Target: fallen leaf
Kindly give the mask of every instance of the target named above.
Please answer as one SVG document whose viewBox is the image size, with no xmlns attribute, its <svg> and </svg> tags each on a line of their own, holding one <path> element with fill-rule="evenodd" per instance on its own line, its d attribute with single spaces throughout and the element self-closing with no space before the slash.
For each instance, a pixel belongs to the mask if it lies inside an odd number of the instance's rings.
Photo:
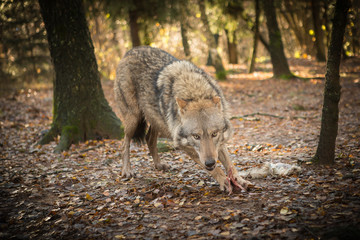
<svg viewBox="0 0 360 240">
<path fill-rule="evenodd" d="M 86 193 L 86 198 L 88 201 L 92 201 L 93 199 L 93 198 L 90 194 Z"/>
<path fill-rule="evenodd" d="M 283 215 L 287 215 L 292 214 L 291 210 L 287 207 L 283 207 L 280 211 L 280 214 Z"/>
</svg>

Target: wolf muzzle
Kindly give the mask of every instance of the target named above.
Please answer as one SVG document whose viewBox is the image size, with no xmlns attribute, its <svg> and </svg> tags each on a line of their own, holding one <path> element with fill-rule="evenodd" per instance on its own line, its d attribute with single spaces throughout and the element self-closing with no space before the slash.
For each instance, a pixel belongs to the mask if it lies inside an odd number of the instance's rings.
<svg viewBox="0 0 360 240">
<path fill-rule="evenodd" d="M 215 159 L 211 158 L 207 159 L 205 162 L 205 166 L 208 171 L 212 171 L 215 167 L 215 163 L 216 163 Z"/>
</svg>

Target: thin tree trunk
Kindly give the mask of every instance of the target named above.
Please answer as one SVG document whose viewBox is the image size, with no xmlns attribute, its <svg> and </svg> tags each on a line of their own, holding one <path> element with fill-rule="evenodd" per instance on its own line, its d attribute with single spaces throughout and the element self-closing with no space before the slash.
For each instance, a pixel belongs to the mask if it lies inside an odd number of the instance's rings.
<svg viewBox="0 0 360 240">
<path fill-rule="evenodd" d="M 149 46 L 151 43 L 151 39 L 149 31 L 149 26 L 147 24 L 143 24 L 143 29 L 142 29 L 144 34 L 143 39 L 143 44 Z"/>
<path fill-rule="evenodd" d="M 185 55 L 187 60 L 191 60 L 191 54 L 189 42 L 188 37 L 189 22 L 188 21 L 188 11 L 187 6 L 184 6 L 180 8 L 180 29 L 182 40 L 182 41 L 184 52 Z"/>
<path fill-rule="evenodd" d="M 330 31 L 329 33 L 330 29 L 329 24 L 330 21 L 328 19 L 329 5 L 327 1 L 324 1 L 324 15 L 323 15 L 325 27 L 325 34 L 326 46 L 328 47 L 330 43 Z"/>
<path fill-rule="evenodd" d="M 232 40 L 230 35 L 229 37 L 229 33 L 230 34 L 226 29 L 225 31 L 227 40 L 228 50 L 229 63 L 233 64 L 237 64 L 238 62 L 238 58 L 236 42 L 236 36 L 235 32 L 232 32 Z"/>
<path fill-rule="evenodd" d="M 51 141 L 59 135 L 61 135 L 60 142 L 54 151 L 59 152 L 68 149 L 71 144 L 90 139 L 113 138 L 119 139 L 123 137 L 123 131 L 120 120 L 116 116 L 108 104 L 104 96 L 102 89 L 90 34 L 85 17 L 83 6 L 81 0 L 39 0 L 42 16 L 45 24 L 51 55 L 55 70 L 54 89 L 53 123 L 50 130 L 39 142 L 39 144 L 45 144 Z"/>
<path fill-rule="evenodd" d="M 322 23 L 321 22 L 320 17 L 320 13 L 321 9 L 319 4 L 321 3 L 317 0 L 312 0 L 311 3 L 313 22 L 315 35 L 316 41 L 315 39 L 316 57 L 317 61 L 324 62 L 326 61 L 325 53 L 325 49 L 323 32 L 321 28 Z"/>
<path fill-rule="evenodd" d="M 354 55 L 358 55 L 360 53 L 359 49 L 360 51 L 360 1 L 353 1 L 353 5 L 352 10 L 353 8 L 355 19 L 352 21 L 354 21 L 354 25 L 352 28 L 352 41 L 353 51 Z"/>
<path fill-rule="evenodd" d="M 292 78 L 293 76 L 289 69 L 288 63 L 284 53 L 283 42 L 282 44 L 281 34 L 276 17 L 276 13 L 274 4 L 274 0 L 263 0 L 264 13 L 265 13 L 269 37 L 269 43 L 270 55 L 273 68 L 274 77 L 278 78 L 287 79 Z"/>
<path fill-rule="evenodd" d="M 307 1 L 292 1 L 286 0 L 288 1 L 283 1 L 285 9 L 285 11 L 281 11 L 282 15 L 288 23 L 300 45 L 303 52 L 310 54 L 312 49 L 308 47 L 313 45 L 312 44 L 311 36 L 308 34 L 310 30 L 306 27 L 308 22 L 307 11 L 308 7 L 307 6 Z"/>
<path fill-rule="evenodd" d="M 260 41 L 268 52 L 270 53 L 270 48 L 269 44 L 265 39 L 263 35 L 259 33 L 259 39 Z"/>
<path fill-rule="evenodd" d="M 180 24 L 181 32 L 182 42 L 185 55 L 188 60 L 190 60 L 191 56 L 190 47 L 188 40 L 187 32 L 187 28 L 186 23 L 185 25 L 182 21 Z"/>
<path fill-rule="evenodd" d="M 297 22 L 295 22 L 295 19 L 292 13 L 293 10 L 289 8 L 288 4 L 285 4 L 286 8 L 286 12 L 282 11 L 281 10 L 282 15 L 285 19 L 289 26 L 292 30 L 300 46 L 303 51 L 307 49 L 304 38 L 302 37 L 304 36 L 302 26 L 301 28 Z"/>
<path fill-rule="evenodd" d="M 32 37 L 31 34 L 28 23 L 25 23 L 25 30 L 28 39 L 30 51 L 30 55 L 32 68 L 32 79 L 30 78 L 25 78 L 29 81 L 28 82 L 34 81 L 36 79 L 37 75 L 36 60 L 35 62 L 34 55 L 34 51 L 33 44 L 34 42 Z M 25 10 L 25 2 L 23 1 L 22 0 L 21 5 L 24 12 Z"/>
<path fill-rule="evenodd" d="M 200 9 L 201 15 L 201 19 L 204 26 L 204 31 L 207 43 L 212 61 L 213 66 L 215 67 L 216 73 L 218 79 L 226 79 L 226 74 L 225 69 L 223 65 L 222 60 L 217 50 L 217 46 L 214 35 L 211 32 L 209 23 L 206 15 L 205 6 L 205 1 L 203 0 L 198 0 L 198 4 Z"/>
<path fill-rule="evenodd" d="M 240 15 L 240 16 L 247 24 L 245 25 L 249 26 L 254 25 L 254 24 L 251 19 L 249 15 L 244 12 L 243 11 Z M 259 32 L 259 39 L 260 41 L 268 52 L 270 53 L 269 44 L 265 39 L 263 35 Z M 248 29 L 254 32 L 255 30 L 255 28 L 250 28 Z"/>
<path fill-rule="evenodd" d="M 321 164 L 330 164 L 334 163 L 335 157 L 335 146 L 338 128 L 338 121 L 339 113 L 338 104 L 340 100 L 340 88 L 341 90 L 339 71 L 344 34 L 347 20 L 347 14 L 350 4 L 349 0 L 337 0 L 336 2 L 330 44 L 328 52 L 328 59 L 327 61 L 324 94 L 324 101 L 323 105 L 320 135 L 319 141 L 316 153 L 313 159 L 314 162 Z"/>
<path fill-rule="evenodd" d="M 135 11 L 129 11 L 129 18 L 130 32 L 132 44 L 132 47 L 140 46 L 141 44 L 140 38 L 139 35 L 139 26 L 137 22 L 138 18 L 137 12 Z"/>
<path fill-rule="evenodd" d="M 251 60 L 249 69 L 249 73 L 253 73 L 255 70 L 255 62 L 257 50 L 258 43 L 259 37 L 259 21 L 260 13 L 259 0 L 255 0 L 255 18 L 254 29 L 253 48 Z"/>
</svg>

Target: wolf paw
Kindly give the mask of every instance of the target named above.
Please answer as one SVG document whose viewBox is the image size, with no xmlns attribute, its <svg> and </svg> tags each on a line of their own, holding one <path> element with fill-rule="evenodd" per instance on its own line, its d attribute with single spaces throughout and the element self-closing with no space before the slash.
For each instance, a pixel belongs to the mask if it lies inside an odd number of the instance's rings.
<svg viewBox="0 0 360 240">
<path fill-rule="evenodd" d="M 170 166 L 166 163 L 158 163 L 160 164 L 155 164 L 155 167 L 157 170 L 166 171 L 170 169 Z"/>
<path fill-rule="evenodd" d="M 239 177 L 236 173 L 235 176 L 230 168 L 228 175 L 226 179 L 227 183 L 228 184 L 225 184 L 226 189 L 229 193 L 230 195 L 233 191 L 233 190 L 237 188 L 242 190 L 247 191 L 247 189 L 253 185 L 250 181 L 244 180 L 240 175 Z"/>
<path fill-rule="evenodd" d="M 122 171 L 122 177 L 127 178 L 131 178 L 136 176 L 134 175 L 136 175 L 134 171 L 130 169 L 127 169 L 123 168 Z"/>
</svg>

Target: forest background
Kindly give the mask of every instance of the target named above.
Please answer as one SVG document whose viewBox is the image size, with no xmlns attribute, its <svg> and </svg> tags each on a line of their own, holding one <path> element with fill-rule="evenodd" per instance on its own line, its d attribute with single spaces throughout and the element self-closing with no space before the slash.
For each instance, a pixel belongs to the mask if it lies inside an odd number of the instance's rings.
<svg viewBox="0 0 360 240">
<path fill-rule="evenodd" d="M 228 144 L 231 158 L 239 170 L 254 169 L 267 163 L 296 165 L 302 170 L 286 176 L 268 175 L 261 179 L 250 179 L 256 185 L 248 192 L 237 192 L 230 195 L 219 190 L 217 184 L 185 155 L 171 147 L 171 143 L 163 139 L 159 143 L 162 158 L 172 164 L 169 172 L 153 171 L 147 148 L 133 145 L 131 155 L 139 178 L 121 179 L 121 140 L 99 138 L 71 141 L 59 150 L 61 130 L 49 138 L 45 145 L 36 144 L 49 133 L 49 127 L 55 125 L 57 95 L 60 91 L 54 87 L 58 80 L 50 54 L 48 40 L 39 2 L 31 0 L 16 1 L 0 1 L 0 24 L 1 35 L 0 50 L 0 155 L 0 238 L 29 239 L 139 239 L 143 238 L 208 239 L 228 238 L 235 239 L 267 239 L 271 238 L 308 239 L 322 238 L 359 239 L 360 233 L 360 93 L 360 26 L 359 1 L 312 0 L 298 1 L 287 0 L 251 1 L 212 0 L 86 1 L 38 1 L 58 4 L 57 12 L 76 12 L 76 6 L 83 6 L 95 53 L 101 84 L 89 88 L 99 87 L 113 111 L 117 113 L 112 89 L 116 66 L 126 51 L 137 45 L 148 45 L 160 48 L 181 59 L 190 60 L 217 78 L 230 104 L 235 135 Z M 337 52 L 341 58 L 340 75 L 341 93 L 338 111 L 330 111 L 339 117 L 339 129 L 334 129 L 336 140 L 335 156 L 328 161 L 331 165 L 319 166 L 312 161 L 318 144 L 325 87 L 330 75 L 325 76 L 329 62 L 331 33 L 334 29 L 335 2 L 350 3 L 344 28 L 344 37 Z M 62 107 L 70 109 L 78 103 L 76 97 Z M 65 67 L 76 65 L 74 59 L 62 62 Z M 65 30 L 74 30 L 76 26 L 68 24 Z M 76 62 L 85 63 L 89 58 L 83 58 Z M 94 64 L 83 69 L 94 69 Z M 79 53 L 72 49 L 73 56 Z"/>
<path fill-rule="evenodd" d="M 190 59 L 197 65 L 212 64 L 208 53 L 209 45 L 207 41 L 210 33 L 216 40 L 216 47 L 224 64 L 229 64 L 227 71 L 237 67 L 231 64 L 238 64 L 250 68 L 252 59 L 259 63 L 269 61 L 270 57 L 267 50 L 269 44 L 263 9 L 258 9 L 258 24 L 256 24 L 256 10 L 255 1 L 237 1 L 215 0 L 206 1 L 205 13 L 210 29 L 206 28 L 198 1 L 150 0 L 152 1 L 88 1 L 84 2 L 89 27 L 101 76 L 105 79 L 114 80 L 116 67 L 122 56 L 132 47 L 140 45 L 148 45 L 160 48 L 181 59 Z M 15 83 L 26 84 L 34 82 L 51 82 L 54 75 L 48 48 L 45 28 L 37 1 L 3 1 L 1 8 L 1 63 L 0 74 L 3 86 L 9 83 Z M 330 39 L 330 34 L 334 9 L 334 1 L 288 1 L 275 1 L 278 22 L 284 44 L 284 50 L 288 58 L 315 59 L 324 62 Z M 358 55 L 360 50 L 359 5 L 358 1 L 354 1 L 349 12 L 343 47 L 343 58 Z M 260 42 L 254 55 L 253 50 L 256 42 Z M 259 33 L 255 36 L 257 27 Z"/>
</svg>

